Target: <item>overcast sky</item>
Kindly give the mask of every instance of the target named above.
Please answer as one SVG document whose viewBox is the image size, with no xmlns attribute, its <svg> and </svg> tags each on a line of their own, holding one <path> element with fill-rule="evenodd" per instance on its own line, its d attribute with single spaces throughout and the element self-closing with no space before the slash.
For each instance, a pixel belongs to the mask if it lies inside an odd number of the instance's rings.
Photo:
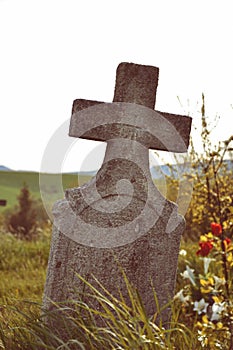
<svg viewBox="0 0 233 350">
<path fill-rule="evenodd" d="M 214 134 L 215 140 L 223 140 L 233 134 L 233 111 L 231 105 L 233 101 L 233 57 L 232 38 L 233 34 L 232 1 L 196 1 L 119 0 L 115 1 L 107 0 L 0 0 L 0 136 L 0 163 L 13 169 L 40 170 L 42 158 L 46 147 L 57 130 L 62 128 L 65 137 L 73 100 L 77 98 L 83 98 L 111 102 L 113 97 L 116 66 L 123 61 L 156 66 L 160 68 L 159 85 L 157 91 L 156 109 L 164 111 L 183 114 L 190 113 L 198 124 L 201 95 L 204 91 L 206 98 L 206 109 L 212 121 L 216 115 L 220 115 L 219 124 Z M 78 169 L 83 158 L 93 147 L 93 142 L 79 142 L 67 152 L 63 167 L 63 171 L 73 171 Z M 52 157 L 46 171 L 54 170 Z M 59 146 L 54 151 L 54 159 L 59 156 Z M 64 142 L 62 132 L 59 141 Z M 183 104 L 178 102 L 177 95 Z"/>
</svg>

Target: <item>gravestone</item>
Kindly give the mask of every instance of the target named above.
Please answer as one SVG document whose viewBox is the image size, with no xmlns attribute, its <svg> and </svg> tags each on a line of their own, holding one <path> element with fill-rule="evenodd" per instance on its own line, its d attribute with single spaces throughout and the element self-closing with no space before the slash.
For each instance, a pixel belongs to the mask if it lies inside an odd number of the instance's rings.
<svg viewBox="0 0 233 350">
<path fill-rule="evenodd" d="M 113 104 L 80 99 L 74 101 L 73 106 L 69 136 L 108 142 L 102 167 L 91 181 L 81 187 L 67 190 L 65 198 L 55 203 L 53 210 L 54 218 L 52 240 L 43 303 L 44 310 L 50 310 L 54 308 L 53 302 L 60 302 L 77 298 L 78 293 L 86 288 L 77 276 L 77 272 L 96 287 L 95 278 L 107 288 L 115 296 L 119 295 L 119 290 L 127 300 L 126 286 L 118 265 L 123 268 L 129 280 L 139 292 L 144 303 L 146 312 L 150 316 L 156 312 L 156 305 L 151 284 L 155 289 L 160 307 L 164 306 L 173 296 L 175 283 L 180 240 L 185 224 L 184 218 L 178 214 L 177 205 L 164 198 L 153 183 L 149 168 L 149 148 L 174 152 L 186 152 L 189 142 L 191 118 L 183 116 L 160 112 L 154 110 L 159 69 L 155 67 L 122 62 L 117 69 L 115 90 Z M 169 321 L 169 309 L 165 308 L 161 316 L 164 325 Z"/>
<path fill-rule="evenodd" d="M 0 206 L 6 206 L 7 202 L 6 200 L 0 199 Z"/>
</svg>

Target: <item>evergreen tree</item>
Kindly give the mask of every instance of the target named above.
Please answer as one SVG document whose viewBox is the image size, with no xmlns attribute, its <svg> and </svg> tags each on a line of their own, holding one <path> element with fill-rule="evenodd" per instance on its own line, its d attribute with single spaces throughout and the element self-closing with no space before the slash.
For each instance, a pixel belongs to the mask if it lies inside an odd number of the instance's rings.
<svg viewBox="0 0 233 350">
<path fill-rule="evenodd" d="M 18 235 L 22 238 L 31 239 L 34 234 L 35 234 L 36 230 L 36 211 L 33 207 L 34 201 L 31 197 L 31 195 L 27 185 L 25 183 L 20 192 L 18 199 L 18 207 L 17 211 L 9 216 L 8 223 L 8 227 L 11 232 Z"/>
</svg>

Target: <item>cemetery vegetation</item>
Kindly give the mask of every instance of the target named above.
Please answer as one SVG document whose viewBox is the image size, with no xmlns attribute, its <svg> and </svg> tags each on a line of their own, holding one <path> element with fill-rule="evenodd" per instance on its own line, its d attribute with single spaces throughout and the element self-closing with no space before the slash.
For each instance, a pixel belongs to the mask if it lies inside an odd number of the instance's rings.
<svg viewBox="0 0 233 350">
<path fill-rule="evenodd" d="M 96 349 L 135 350 L 139 349 L 194 350 L 202 349 L 213 350 L 233 350 L 233 202 L 232 149 L 233 136 L 226 140 L 212 144 L 211 139 L 211 128 L 205 113 L 205 103 L 203 95 L 201 112 L 203 152 L 198 154 L 195 150 L 195 140 L 191 141 L 189 160 L 192 169 L 184 175 L 193 187 L 192 199 L 186 214 L 186 227 L 180 250 L 175 296 L 168 305 L 171 309 L 171 322 L 167 325 L 161 325 L 159 317 L 161 311 L 154 292 L 154 299 L 158 312 L 150 318 L 146 315 L 141 297 L 128 280 L 123 270 L 122 272 L 131 303 L 127 306 L 121 294 L 118 299 L 110 294 L 106 286 L 99 284 L 96 289 L 80 276 L 78 276 L 86 285 L 90 300 L 96 300 L 101 306 L 97 309 L 82 302 L 81 298 L 57 305 L 56 310 L 45 315 L 41 310 L 42 295 L 44 286 L 51 234 L 51 223 L 46 219 L 37 220 L 36 234 L 27 239 L 9 232 L 6 227 L 6 214 L 1 214 L 0 225 L 0 349 L 14 350 L 21 349 Z M 166 178 L 168 188 L 167 197 L 176 202 L 179 183 L 176 174 Z M 63 323 L 66 337 L 61 339 L 54 329 L 49 329 L 44 320 Z M 102 326 L 96 324 L 96 317 L 102 319 Z"/>
<path fill-rule="evenodd" d="M 6 218 L 7 227 L 9 231 L 20 238 L 31 240 L 37 232 L 37 216 L 36 203 L 31 197 L 30 192 L 27 185 L 25 183 L 20 192 L 18 199 L 18 205 L 15 209 L 14 212 L 10 212 Z"/>
</svg>

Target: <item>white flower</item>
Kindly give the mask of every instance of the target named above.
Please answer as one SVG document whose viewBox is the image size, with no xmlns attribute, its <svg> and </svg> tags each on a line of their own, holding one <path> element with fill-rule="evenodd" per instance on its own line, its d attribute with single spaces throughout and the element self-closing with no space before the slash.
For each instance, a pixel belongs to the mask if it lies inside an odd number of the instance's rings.
<svg viewBox="0 0 233 350">
<path fill-rule="evenodd" d="M 204 274 L 207 274 L 208 272 L 209 266 L 211 261 L 215 261 L 216 259 L 205 257 L 203 258 L 204 266 Z"/>
<path fill-rule="evenodd" d="M 188 265 L 186 265 L 186 270 L 182 273 L 181 274 L 182 277 L 185 278 L 189 279 L 194 286 L 197 284 L 195 282 L 194 269 L 190 269 Z"/>
<path fill-rule="evenodd" d="M 225 284 L 225 279 L 224 278 L 220 278 L 216 276 L 214 276 L 215 285 L 215 289 L 218 290 L 219 287 Z"/>
<path fill-rule="evenodd" d="M 207 342 L 207 336 L 202 330 L 198 330 L 198 341 L 201 342 L 202 347 L 205 347 Z"/>
<path fill-rule="evenodd" d="M 179 255 L 184 256 L 188 255 L 187 254 L 187 251 L 183 249 L 181 249 L 179 253 Z"/>
<path fill-rule="evenodd" d="M 174 297 L 174 299 L 179 299 L 182 303 L 186 304 L 190 299 L 190 296 L 189 295 L 185 296 L 184 297 L 183 290 L 182 288 Z"/>
<path fill-rule="evenodd" d="M 225 305 L 225 303 L 223 302 L 221 303 L 214 303 L 212 306 L 212 312 L 211 321 L 218 321 L 220 318 L 222 311 L 224 311 Z"/>
<path fill-rule="evenodd" d="M 200 301 L 196 301 L 194 302 L 194 306 L 193 310 L 198 312 L 198 316 L 199 315 L 203 313 L 206 313 L 207 312 L 207 308 L 209 304 L 205 302 L 204 298 L 203 297 Z"/>
</svg>

